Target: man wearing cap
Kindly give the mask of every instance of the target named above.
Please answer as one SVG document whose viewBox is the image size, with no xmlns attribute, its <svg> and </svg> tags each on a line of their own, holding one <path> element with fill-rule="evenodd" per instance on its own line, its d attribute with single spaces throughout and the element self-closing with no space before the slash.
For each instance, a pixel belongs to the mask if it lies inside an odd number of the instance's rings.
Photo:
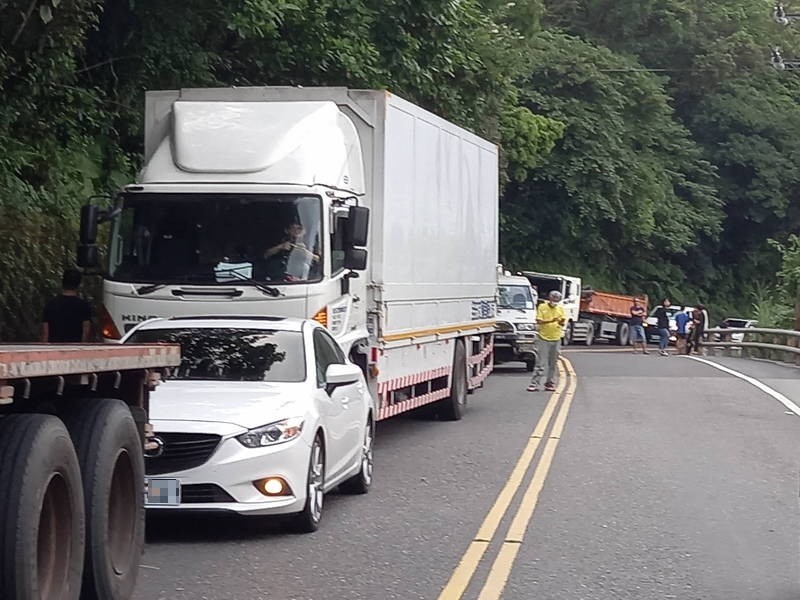
<svg viewBox="0 0 800 600">
<path fill-rule="evenodd" d="M 564 325 L 566 321 L 566 316 L 563 308 L 560 304 L 563 295 L 555 290 L 548 293 L 548 301 L 539 306 L 537 312 L 537 320 L 539 337 L 537 343 L 539 358 L 539 363 L 526 391 L 535 392 L 539 390 L 542 377 L 546 373 L 544 389 L 548 391 L 555 391 L 555 375 L 561 342 L 564 331 Z"/>
</svg>

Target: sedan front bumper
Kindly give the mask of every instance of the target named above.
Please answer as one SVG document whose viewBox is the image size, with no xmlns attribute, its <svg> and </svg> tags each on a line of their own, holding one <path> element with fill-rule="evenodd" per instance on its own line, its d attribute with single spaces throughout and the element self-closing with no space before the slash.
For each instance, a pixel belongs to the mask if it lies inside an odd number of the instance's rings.
<svg viewBox="0 0 800 600">
<path fill-rule="evenodd" d="M 246 515 L 276 515 L 300 512 L 306 503 L 307 476 L 310 457 L 310 443 L 305 440 L 306 432 L 298 438 L 286 443 L 254 449 L 245 447 L 233 437 L 223 438 L 213 453 L 205 463 L 195 468 L 169 473 L 147 474 L 151 479 L 176 479 L 180 481 L 182 491 L 180 504 L 168 506 L 148 504 L 148 510 L 209 511 L 228 511 Z M 282 478 L 290 488 L 285 495 L 267 496 L 256 487 L 255 482 L 268 478 Z"/>
</svg>

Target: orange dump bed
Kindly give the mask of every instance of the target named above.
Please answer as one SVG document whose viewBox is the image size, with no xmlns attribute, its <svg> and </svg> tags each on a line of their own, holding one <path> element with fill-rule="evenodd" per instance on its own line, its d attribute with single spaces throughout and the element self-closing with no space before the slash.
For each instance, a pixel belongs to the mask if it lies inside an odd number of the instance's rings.
<svg viewBox="0 0 800 600">
<path fill-rule="evenodd" d="M 604 315 L 623 318 L 630 317 L 630 309 L 633 304 L 634 296 L 615 294 L 594 290 L 587 290 L 583 295 L 581 301 L 581 312 Z M 639 297 L 646 312 L 648 307 L 647 302 L 647 296 Z"/>
</svg>

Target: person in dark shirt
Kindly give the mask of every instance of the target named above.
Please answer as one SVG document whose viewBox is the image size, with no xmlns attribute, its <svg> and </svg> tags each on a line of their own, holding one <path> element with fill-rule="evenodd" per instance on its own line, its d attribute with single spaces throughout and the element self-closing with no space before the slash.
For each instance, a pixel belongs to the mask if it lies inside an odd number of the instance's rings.
<svg viewBox="0 0 800 600">
<path fill-rule="evenodd" d="M 659 334 L 659 351 L 662 356 L 669 356 L 667 349 L 669 342 L 669 314 L 667 309 L 671 304 L 670 299 L 664 299 L 661 304 L 654 313 L 657 320 L 657 327 Z"/>
<path fill-rule="evenodd" d="M 46 305 L 44 309 L 41 328 L 41 341 L 47 343 L 66 343 L 85 342 L 89 341 L 91 324 L 91 307 L 89 303 L 78 295 L 81 279 L 81 273 L 73 269 L 68 269 L 63 273 L 61 294 L 50 300 Z"/>
<path fill-rule="evenodd" d="M 305 230 L 302 224 L 295 222 L 285 228 L 285 236 L 281 242 L 274 246 L 267 249 L 264 253 L 264 258 L 267 262 L 267 276 L 270 281 L 302 281 L 307 280 L 312 266 L 319 264 L 320 257 L 306 247 L 304 242 Z M 290 269 L 292 255 L 296 257 L 295 264 Z M 291 270 L 300 268 L 299 272 Z"/>
<path fill-rule="evenodd" d="M 630 323 L 632 331 L 632 335 L 634 350 L 636 352 L 637 343 L 641 345 L 641 352 L 644 354 L 648 354 L 646 347 L 646 338 L 643 324 L 646 313 L 645 309 L 638 298 L 634 298 L 633 304 L 630 309 Z"/>
<path fill-rule="evenodd" d="M 687 354 L 701 354 L 701 346 L 707 324 L 707 312 L 704 305 L 699 304 L 693 313 L 693 326 L 687 347 Z"/>
</svg>

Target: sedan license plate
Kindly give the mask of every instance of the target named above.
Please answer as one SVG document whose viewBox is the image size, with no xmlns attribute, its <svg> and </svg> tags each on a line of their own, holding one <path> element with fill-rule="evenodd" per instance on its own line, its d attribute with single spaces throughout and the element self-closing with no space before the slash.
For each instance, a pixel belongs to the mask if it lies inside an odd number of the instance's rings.
<svg viewBox="0 0 800 600">
<path fill-rule="evenodd" d="M 181 487 L 179 479 L 169 479 L 145 478 L 145 505 L 176 506 L 180 505 L 181 495 Z"/>
</svg>

